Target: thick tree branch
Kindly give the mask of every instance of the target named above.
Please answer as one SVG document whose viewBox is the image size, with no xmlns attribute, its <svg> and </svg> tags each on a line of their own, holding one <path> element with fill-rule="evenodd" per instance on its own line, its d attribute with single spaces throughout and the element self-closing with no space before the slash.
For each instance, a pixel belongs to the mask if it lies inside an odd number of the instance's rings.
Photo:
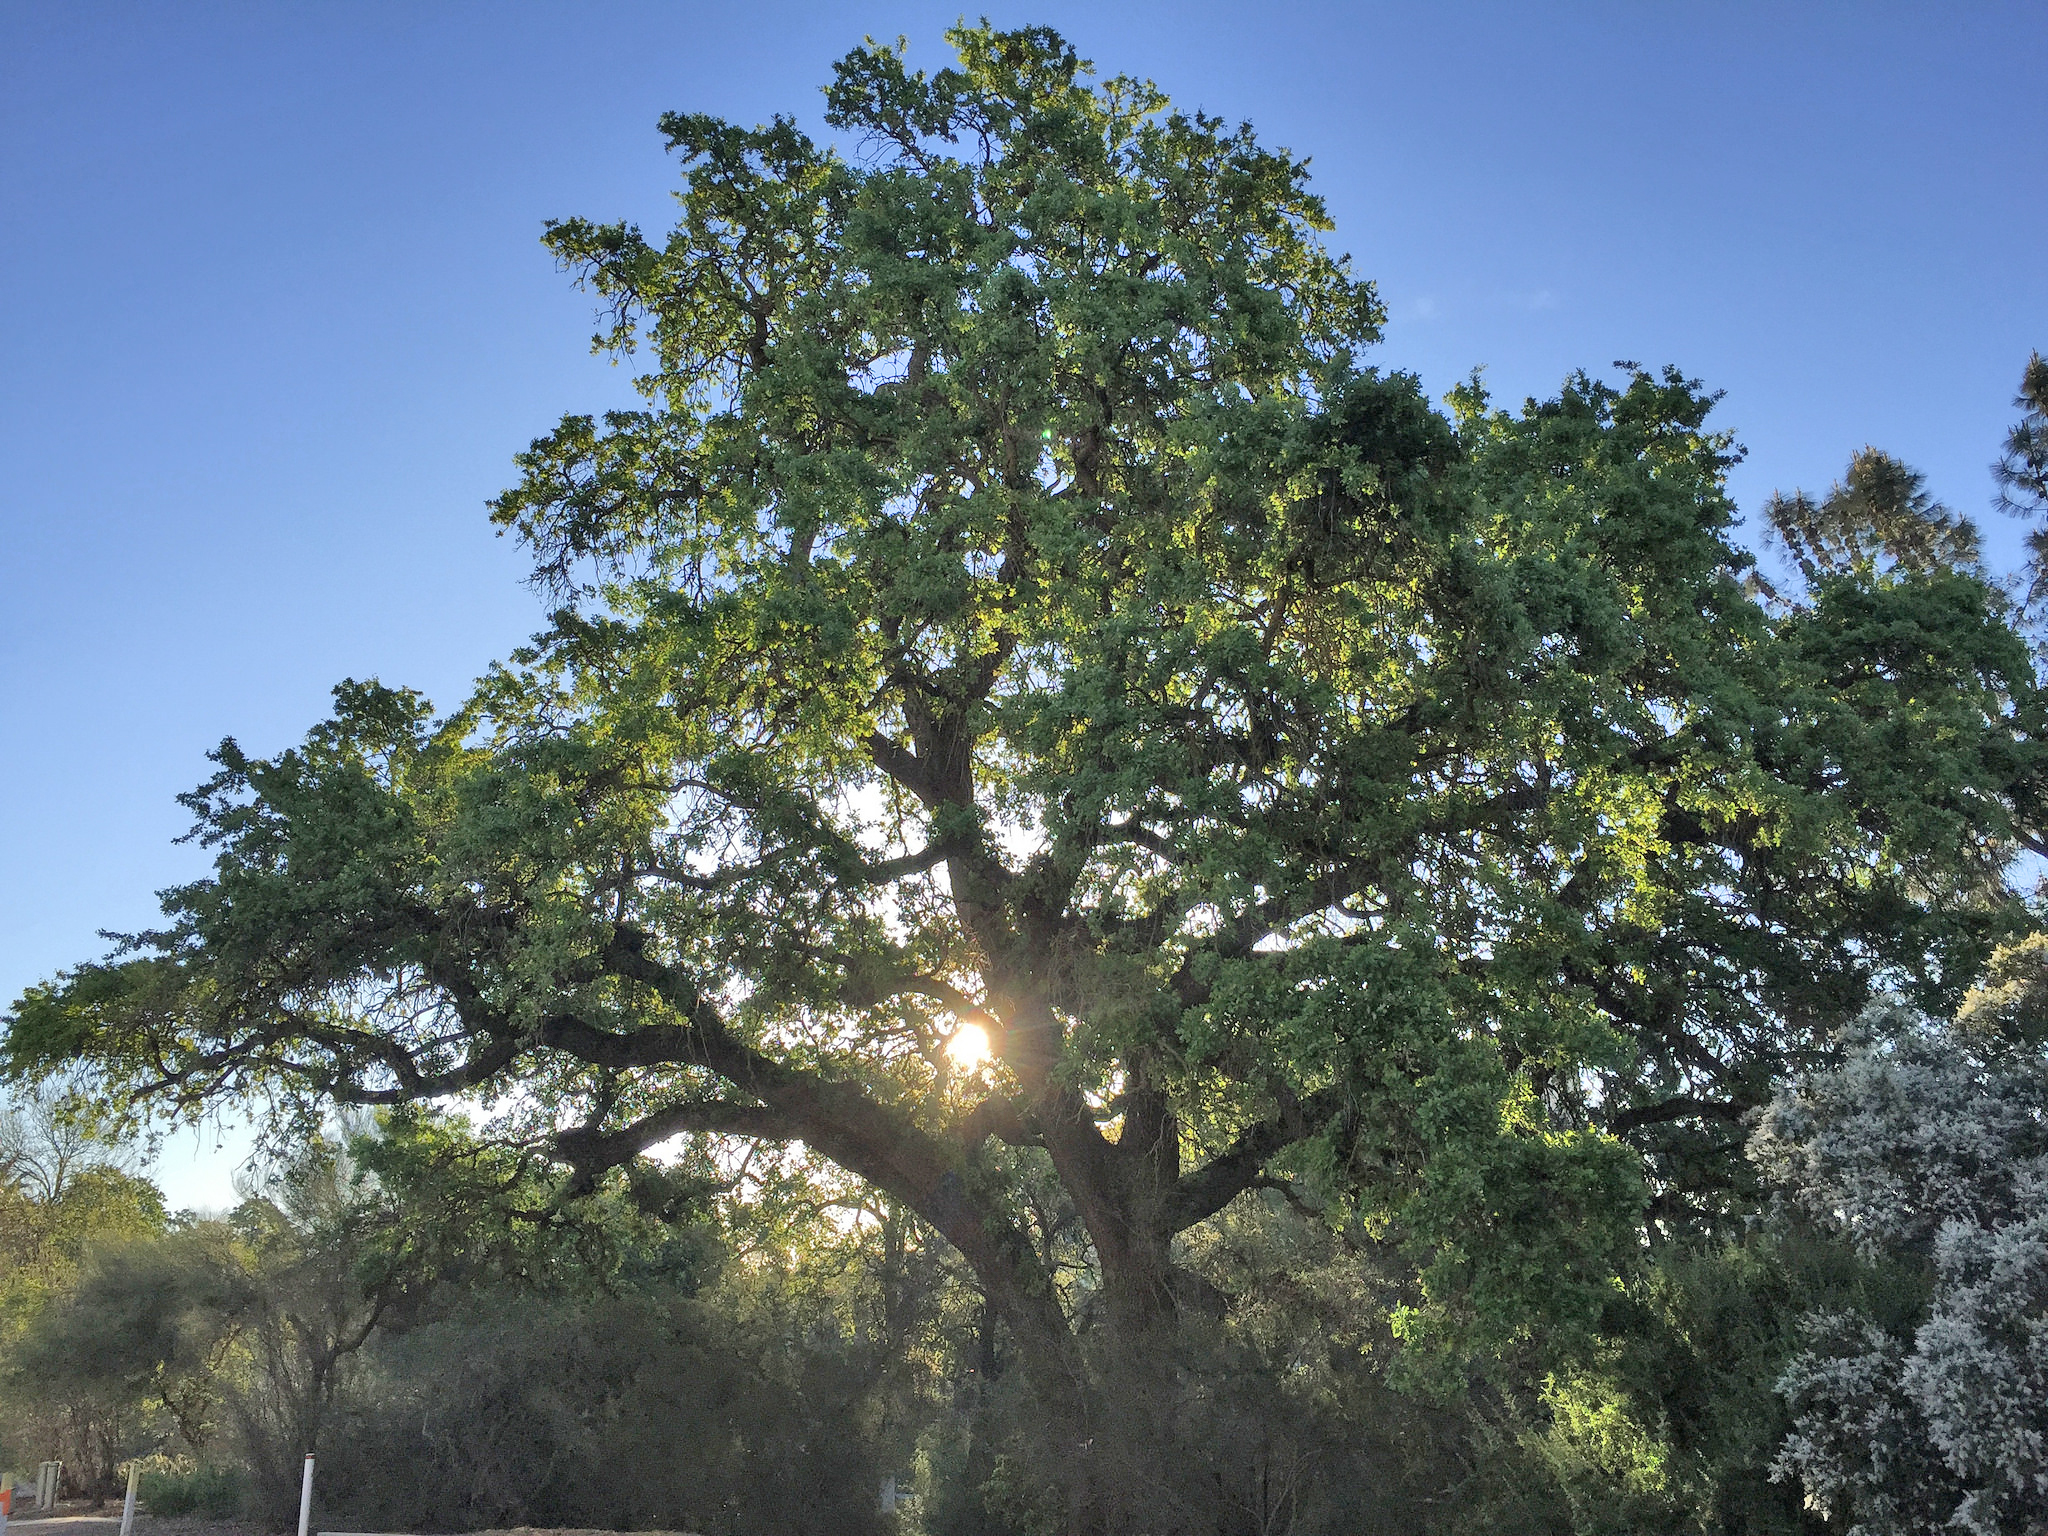
<svg viewBox="0 0 2048 1536">
<path fill-rule="evenodd" d="M 1748 1112 L 1748 1107 L 1735 1103 L 1687 1096 L 1670 1099 L 1660 1103 L 1621 1110 L 1607 1119 L 1607 1128 L 1619 1136 L 1645 1126 L 1692 1118 L 1736 1122 Z"/>
<path fill-rule="evenodd" d="M 773 1141 L 791 1140 L 786 1121 L 768 1108 L 725 1101 L 701 1101 L 672 1105 L 653 1112 L 616 1131 L 607 1133 L 586 1125 L 557 1132 L 554 1142 L 558 1155 L 576 1171 L 571 1193 L 587 1193 L 601 1173 L 629 1162 L 652 1147 L 683 1133 L 706 1132 Z"/>
<path fill-rule="evenodd" d="M 972 1152 L 992 1135 L 1010 1146 L 1040 1145 L 1040 1139 L 1030 1128 L 1023 1114 L 1007 1095 L 992 1094 L 975 1105 L 955 1122 L 951 1134 L 965 1150 Z"/>
<path fill-rule="evenodd" d="M 1340 1104 L 1334 1095 L 1319 1095 L 1304 1103 L 1289 1095 L 1284 1095 L 1278 1113 L 1245 1129 L 1233 1144 L 1206 1163 L 1182 1176 L 1175 1189 L 1171 1209 L 1174 1232 L 1182 1231 L 1217 1213 L 1243 1192 L 1259 1184 L 1266 1162 L 1279 1152 L 1312 1134 L 1320 1122 L 1338 1111 Z"/>
<path fill-rule="evenodd" d="M 856 1083 L 838 1081 L 770 1058 L 737 1038 L 686 974 L 647 955 L 646 935 L 621 925 L 604 955 L 613 973 L 647 986 L 686 1023 L 648 1026 L 626 1033 L 603 1030 L 566 1015 L 549 1018 L 540 1028 L 541 1043 L 593 1065 L 613 1069 L 669 1064 L 700 1065 L 760 1102 L 760 1111 L 725 1119 L 735 1134 L 764 1134 L 778 1140 L 801 1140 L 845 1169 L 900 1199 L 946 1238 L 981 1276 L 1012 1328 L 1043 1358 L 1071 1361 L 1074 1342 L 1048 1277 L 1024 1234 L 1000 1210 L 973 1194 L 978 1181 L 956 1142 L 927 1133 L 898 1108 L 875 1101 Z M 642 1123 L 642 1135 L 662 1128 Z"/>
</svg>

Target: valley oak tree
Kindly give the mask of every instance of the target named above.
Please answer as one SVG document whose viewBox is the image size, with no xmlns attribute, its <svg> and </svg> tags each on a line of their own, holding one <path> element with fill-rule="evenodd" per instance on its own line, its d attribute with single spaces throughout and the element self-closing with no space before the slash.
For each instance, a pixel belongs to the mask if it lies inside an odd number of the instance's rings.
<svg viewBox="0 0 2048 1536">
<path fill-rule="evenodd" d="M 561 603 L 547 630 L 445 717 L 405 690 L 351 683 L 301 747 L 266 758 L 223 744 L 215 777 L 189 798 L 215 872 L 166 896 L 166 926 L 23 997 L 9 1019 L 8 1068 L 21 1078 L 83 1063 L 113 1091 L 176 1107 L 263 1094 L 364 1106 L 479 1096 L 536 1132 L 586 1186 L 690 1136 L 803 1147 L 918 1213 L 971 1267 L 1023 1368 L 1084 1445 L 1121 1390 L 1113 1361 L 1224 1298 L 1176 1267 L 1176 1236 L 1267 1184 L 1399 1246 L 1415 1268 L 1408 1338 L 1447 1359 L 1590 1323 L 1643 1241 L 1716 1217 L 1742 1173 L 1740 1118 L 1880 985 L 1943 1013 L 2027 916 L 2006 878 L 2019 849 L 2043 850 L 2043 698 L 2002 596 L 1964 558 L 1815 565 L 1796 600 L 1756 594 L 1722 482 L 1736 452 L 1686 378 L 1633 369 L 1506 412 L 1469 383 L 1439 412 L 1410 377 L 1370 367 L 1383 306 L 1329 249 L 1304 162 L 1124 77 L 1100 82 L 1055 34 L 957 30 L 958 65 L 927 75 L 871 43 L 836 66 L 823 145 L 783 118 L 755 130 L 689 114 L 662 123 L 685 174 L 673 232 L 565 220 L 547 241 L 606 307 L 602 345 L 643 366 L 644 409 L 562 420 L 494 506 Z M 1086 1235 L 1086 1274 L 1055 1273 L 1025 1211 L 1025 1186 L 1056 1188 Z"/>
</svg>

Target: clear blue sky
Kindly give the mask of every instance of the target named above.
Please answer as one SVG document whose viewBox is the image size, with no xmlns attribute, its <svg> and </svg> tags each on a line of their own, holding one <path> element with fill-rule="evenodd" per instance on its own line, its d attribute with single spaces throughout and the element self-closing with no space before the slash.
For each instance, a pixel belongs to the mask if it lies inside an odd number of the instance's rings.
<svg viewBox="0 0 2048 1536">
<path fill-rule="evenodd" d="M 102 947 L 95 930 L 147 925 L 156 889 L 204 868 L 175 803 L 221 735 L 276 749 L 318 717 L 337 678 L 376 675 L 447 701 L 538 622 L 514 549 L 491 536 L 481 503 L 508 481 L 510 456 L 557 416 L 619 401 L 623 377 L 586 353 L 591 311 L 536 244 L 544 218 L 579 213 L 664 227 L 673 174 L 653 127 L 663 109 L 705 109 L 752 123 L 783 110 L 816 127 L 829 63 L 864 34 L 909 36 L 914 62 L 939 66 L 957 5 L 910 3 L 91 4 L 83 0 L 0 0 L 0 871 L 0 998 Z M 991 5 L 996 22 L 1058 25 L 1105 71 L 1151 75 L 1182 104 L 1253 121 L 1266 139 L 1310 156 L 1345 247 L 1391 302 L 1385 364 L 1415 369 L 1439 393 L 1480 363 L 1500 396 L 1550 391 L 1572 367 L 1674 362 L 1728 392 L 1721 412 L 1751 451 L 1735 489 L 1752 511 L 1773 488 L 1822 488 L 1865 441 L 1902 455 L 1958 509 L 1988 515 L 1988 470 L 2027 351 L 2048 343 L 2048 4 L 1077 4 Z M 165 1164 L 174 1199 L 225 1201 L 223 1158 Z"/>
</svg>

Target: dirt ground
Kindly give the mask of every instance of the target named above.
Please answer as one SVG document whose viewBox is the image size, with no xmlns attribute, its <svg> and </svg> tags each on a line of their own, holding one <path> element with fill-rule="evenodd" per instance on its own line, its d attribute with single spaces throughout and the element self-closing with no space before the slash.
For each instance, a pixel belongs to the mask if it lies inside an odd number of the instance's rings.
<svg viewBox="0 0 2048 1536">
<path fill-rule="evenodd" d="M 118 1536 L 121 1514 L 118 1503 L 111 1503 L 106 1509 L 95 1513 L 83 1501 L 58 1506 L 48 1514 L 18 1515 L 9 1521 L 8 1536 L 28 1536 L 27 1528 L 33 1527 L 37 1536 Z M 259 1525 L 249 1522 L 191 1517 L 157 1518 L 138 1510 L 132 1536 L 273 1536 Z M 472 1533 L 468 1536 L 622 1536 L 622 1533 L 587 1529 L 542 1529 L 522 1527 L 510 1529 Z M 692 1532 L 635 1532 L 630 1536 L 692 1536 Z"/>
<path fill-rule="evenodd" d="M 8 1536 L 25 1536 L 31 1529 L 41 1536 L 115 1536 L 121 1523 L 121 1503 L 117 1500 L 95 1512 L 87 1501 L 68 1501 L 47 1514 L 15 1514 L 8 1522 Z M 138 1510 L 133 1536 L 268 1536 L 253 1523 L 184 1517 L 158 1519 Z"/>
<path fill-rule="evenodd" d="M 87 1501 L 70 1501 L 45 1514 L 16 1514 L 8 1521 L 8 1536 L 26 1536 L 31 1529 L 40 1536 L 117 1536 L 121 1521 L 121 1503 L 117 1500 L 94 1512 Z M 190 1517 L 156 1518 L 138 1509 L 133 1536 L 270 1536 L 258 1525 L 248 1522 Z"/>
</svg>

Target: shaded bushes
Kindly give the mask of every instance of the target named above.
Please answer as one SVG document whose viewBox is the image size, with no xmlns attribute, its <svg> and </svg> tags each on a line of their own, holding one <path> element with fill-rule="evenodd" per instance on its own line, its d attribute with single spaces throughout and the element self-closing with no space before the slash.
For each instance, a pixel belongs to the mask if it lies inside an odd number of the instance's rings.
<svg viewBox="0 0 2048 1536">
<path fill-rule="evenodd" d="M 714 1536 L 797 1536 L 877 1530 L 877 1467 L 862 1449 L 862 1372 L 830 1339 L 782 1337 L 699 1301 L 631 1296 L 552 1298 L 500 1290 L 467 1297 L 460 1314 L 385 1341 L 368 1357 L 359 1387 L 341 1404 L 323 1456 L 321 1516 L 360 1529 L 461 1530 L 518 1525 L 691 1530 Z"/>
<path fill-rule="evenodd" d="M 1105 1531 L 1193 1536 L 1260 1536 L 1336 1532 L 1352 1536 L 1403 1536 L 1428 1529 L 1459 1474 L 1450 1417 L 1381 1392 L 1363 1363 L 1332 1379 L 1316 1368 L 1289 1370 L 1205 1323 L 1191 1322 L 1145 1357 L 1100 1361 L 1114 1391 L 1092 1423 L 1076 1426 L 1048 1420 L 1017 1377 L 1004 1378 L 971 1413 L 928 1434 L 921 1461 L 929 1501 L 920 1516 L 926 1536 L 1033 1536 L 1062 1530 L 1070 1506 L 1094 1509 Z"/>
<path fill-rule="evenodd" d="M 1184 1238 L 1178 1248 L 1193 1293 L 1208 1285 L 1236 1299 L 1220 1321 L 1192 1307 L 1141 1351 L 1123 1350 L 1084 1323 L 1084 1341 L 1104 1389 L 1092 1422 L 1075 1426 L 1047 1418 L 1019 1374 L 999 1370 L 956 1397 L 951 1415 L 935 1415 L 920 1449 L 920 1481 L 929 1492 L 918 1519 L 925 1536 L 1034 1536 L 1063 1529 L 1071 1506 L 1092 1507 L 1114 1532 L 1172 1532 L 1184 1536 L 1302 1536 L 1326 1532 L 1378 1536 L 1446 1529 L 1446 1516 L 1469 1497 L 1469 1412 L 1394 1390 L 1385 1373 L 1398 1348 L 1386 1320 L 1405 1277 L 1396 1258 L 1307 1218 L 1274 1193 L 1241 1200 Z"/>
<path fill-rule="evenodd" d="M 191 1515 L 222 1518 L 240 1513 L 248 1500 L 249 1488 L 247 1474 L 232 1466 L 201 1465 L 187 1468 L 171 1467 L 145 1469 L 139 1477 L 138 1496 L 143 1507 L 152 1515 L 173 1517 Z"/>
</svg>

